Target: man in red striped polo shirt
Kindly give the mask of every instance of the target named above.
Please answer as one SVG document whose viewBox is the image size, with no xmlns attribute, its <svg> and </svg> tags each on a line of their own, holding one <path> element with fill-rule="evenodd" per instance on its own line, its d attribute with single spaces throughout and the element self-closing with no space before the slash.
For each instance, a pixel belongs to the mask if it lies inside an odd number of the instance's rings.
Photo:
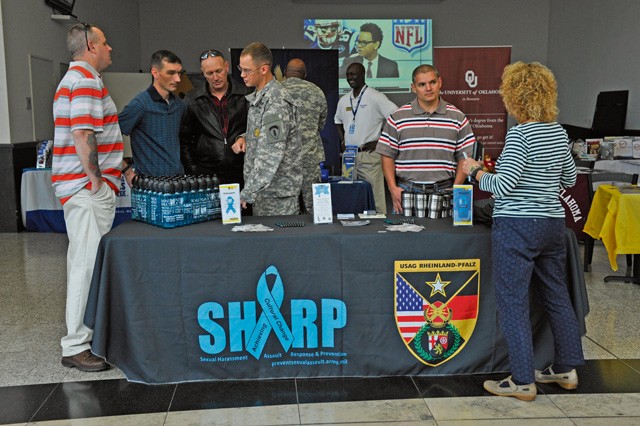
<svg viewBox="0 0 640 426">
<path fill-rule="evenodd" d="M 108 369 L 109 365 L 102 359 L 92 354 L 90 350 L 92 331 L 82 323 L 100 237 L 110 230 L 115 214 L 115 197 L 120 185 L 123 163 L 123 144 L 117 118 L 117 110 L 99 74 L 111 64 L 111 48 L 107 43 L 104 33 L 98 27 L 87 24 L 77 24 L 70 29 L 67 36 L 67 46 L 72 58 L 69 69 L 58 86 L 54 99 L 53 110 L 55 129 L 52 170 L 52 181 L 56 195 L 62 203 L 69 242 L 67 257 L 67 291 L 66 314 L 67 335 L 61 339 L 63 365 L 89 372 Z M 127 179 L 130 184 L 133 171 L 128 171 Z"/>
</svg>

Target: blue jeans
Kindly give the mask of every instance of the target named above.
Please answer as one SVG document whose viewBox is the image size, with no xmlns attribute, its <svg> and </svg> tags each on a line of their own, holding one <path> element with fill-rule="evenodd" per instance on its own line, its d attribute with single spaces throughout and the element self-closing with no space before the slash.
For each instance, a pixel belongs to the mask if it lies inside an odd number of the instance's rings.
<svg viewBox="0 0 640 426">
<path fill-rule="evenodd" d="M 492 230 L 493 262 L 493 280 L 495 288 L 499 321 L 508 347 L 511 371 L 513 379 L 524 383 L 534 383 L 534 359 L 531 326 L 529 312 L 529 287 L 533 277 L 540 288 L 541 302 L 544 306 L 548 316 L 554 338 L 555 363 L 576 366 L 584 363 L 579 328 L 573 307 L 571 303 L 566 283 L 566 251 L 564 243 L 565 219 L 553 218 L 526 218 L 494 217 Z"/>
</svg>

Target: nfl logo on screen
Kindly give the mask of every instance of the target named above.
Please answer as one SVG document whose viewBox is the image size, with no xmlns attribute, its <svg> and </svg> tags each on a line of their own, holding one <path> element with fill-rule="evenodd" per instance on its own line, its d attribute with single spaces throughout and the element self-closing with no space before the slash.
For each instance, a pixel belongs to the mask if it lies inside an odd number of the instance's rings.
<svg viewBox="0 0 640 426">
<path fill-rule="evenodd" d="M 410 53 L 416 50 L 422 49 L 430 44 L 428 26 L 428 20 L 424 19 L 416 19 L 412 20 L 392 20 L 393 45 L 400 49 Z"/>
</svg>

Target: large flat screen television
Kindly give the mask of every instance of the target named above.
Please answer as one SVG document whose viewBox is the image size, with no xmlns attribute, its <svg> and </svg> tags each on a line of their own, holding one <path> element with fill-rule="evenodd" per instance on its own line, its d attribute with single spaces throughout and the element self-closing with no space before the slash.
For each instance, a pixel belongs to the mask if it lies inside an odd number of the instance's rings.
<svg viewBox="0 0 640 426">
<path fill-rule="evenodd" d="M 351 90 L 345 77 L 346 69 L 354 62 L 362 63 L 367 71 L 366 84 L 384 93 L 410 93 L 413 70 L 420 64 L 433 64 L 432 19 L 317 19 L 304 19 L 303 39 L 310 49 L 338 50 L 338 68 L 339 90 L 341 94 L 347 93 Z"/>
<path fill-rule="evenodd" d="M 73 10 L 74 6 L 76 0 L 45 0 L 45 3 L 49 5 L 61 13 L 71 15 Z"/>
</svg>

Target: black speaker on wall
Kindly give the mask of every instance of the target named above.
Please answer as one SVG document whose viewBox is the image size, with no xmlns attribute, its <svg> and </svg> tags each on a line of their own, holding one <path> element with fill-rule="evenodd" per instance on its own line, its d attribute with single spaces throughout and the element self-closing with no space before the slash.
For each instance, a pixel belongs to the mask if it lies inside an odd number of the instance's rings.
<svg viewBox="0 0 640 426">
<path fill-rule="evenodd" d="M 626 120 L 629 90 L 623 90 L 621 91 L 610 91 L 600 92 L 597 98 L 596 107 L 592 124 L 592 130 L 591 137 L 620 136 L 624 136 Z"/>
</svg>

